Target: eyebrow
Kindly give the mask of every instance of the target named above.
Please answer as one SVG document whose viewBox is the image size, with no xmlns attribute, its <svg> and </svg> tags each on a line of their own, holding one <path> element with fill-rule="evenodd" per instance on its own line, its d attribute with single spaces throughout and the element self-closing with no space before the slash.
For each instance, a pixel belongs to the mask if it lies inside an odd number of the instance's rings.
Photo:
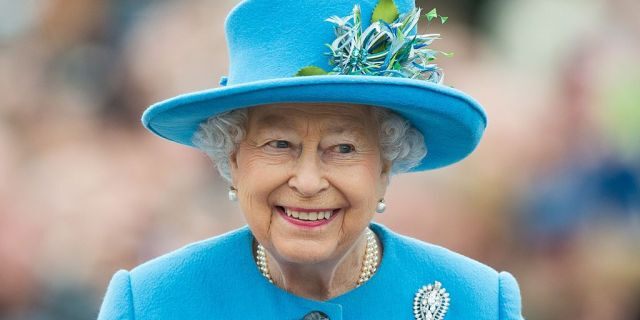
<svg viewBox="0 0 640 320">
<path fill-rule="evenodd" d="M 287 118 L 281 115 L 275 114 L 270 114 L 265 116 L 258 119 L 257 124 L 258 130 L 262 130 L 266 127 L 274 126 L 282 129 L 289 130 L 295 130 L 294 122 Z M 323 129 L 323 131 L 331 134 L 352 133 L 358 135 L 365 131 L 365 125 L 359 121 L 355 123 L 351 123 L 348 127 L 344 121 L 338 121 L 337 123 L 333 123 Z"/>
</svg>

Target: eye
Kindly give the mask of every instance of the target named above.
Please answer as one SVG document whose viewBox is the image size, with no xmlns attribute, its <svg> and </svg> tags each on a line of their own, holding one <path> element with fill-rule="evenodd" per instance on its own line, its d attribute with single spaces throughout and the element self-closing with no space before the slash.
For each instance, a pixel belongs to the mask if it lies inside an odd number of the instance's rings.
<svg viewBox="0 0 640 320">
<path fill-rule="evenodd" d="M 353 145 L 349 144 L 340 144 L 333 147 L 333 148 L 335 152 L 342 154 L 346 154 L 351 153 L 355 151 L 355 147 Z"/>
<path fill-rule="evenodd" d="M 275 141 L 270 141 L 268 144 L 270 147 L 278 149 L 283 149 L 288 148 L 290 147 L 290 143 L 288 141 L 282 140 L 273 140 Z"/>
</svg>

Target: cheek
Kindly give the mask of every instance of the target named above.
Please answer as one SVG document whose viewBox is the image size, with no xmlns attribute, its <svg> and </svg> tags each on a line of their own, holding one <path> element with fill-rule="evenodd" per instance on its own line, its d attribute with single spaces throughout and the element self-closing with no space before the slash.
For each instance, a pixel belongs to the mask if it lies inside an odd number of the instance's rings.
<svg viewBox="0 0 640 320">
<path fill-rule="evenodd" d="M 343 171 L 336 172 L 333 176 L 334 185 L 347 199 L 350 205 L 351 215 L 345 215 L 345 222 L 363 223 L 361 221 L 368 221 L 372 219 L 375 211 L 375 206 L 384 193 L 386 184 L 381 176 L 381 167 L 379 161 L 369 161 L 357 166 L 353 166 Z"/>
<path fill-rule="evenodd" d="M 348 189 L 359 191 L 360 196 L 364 198 L 378 198 L 382 195 L 381 192 L 384 188 L 380 187 L 386 186 L 382 173 L 382 165 L 380 161 L 378 161 L 377 157 L 373 157 L 367 161 L 363 161 L 360 165 L 350 168 L 342 174 L 345 178 L 345 184 L 349 184 L 351 189 Z"/>
<path fill-rule="evenodd" d="M 237 164 L 233 173 L 234 183 L 238 189 L 243 188 L 247 194 L 268 192 L 272 185 L 279 184 L 283 174 L 283 169 L 287 166 L 278 159 L 274 160 L 273 157 L 267 157 L 258 147 L 242 145 L 236 155 Z"/>
<path fill-rule="evenodd" d="M 243 215 L 252 232 L 257 239 L 262 242 L 269 237 L 272 219 L 272 213 L 268 200 L 271 188 L 262 180 L 258 180 L 264 182 L 259 184 L 253 183 L 241 183 L 238 192 L 238 203 L 241 209 Z"/>
<path fill-rule="evenodd" d="M 280 166 L 272 165 L 252 149 L 243 148 L 238 151 L 237 158 L 237 167 L 234 171 L 234 184 L 238 191 L 238 201 L 247 222 L 258 239 L 264 237 L 269 231 L 272 217 L 271 206 L 269 202 L 271 194 L 279 188 L 287 180 L 283 178 L 284 176 L 284 166 Z"/>
</svg>

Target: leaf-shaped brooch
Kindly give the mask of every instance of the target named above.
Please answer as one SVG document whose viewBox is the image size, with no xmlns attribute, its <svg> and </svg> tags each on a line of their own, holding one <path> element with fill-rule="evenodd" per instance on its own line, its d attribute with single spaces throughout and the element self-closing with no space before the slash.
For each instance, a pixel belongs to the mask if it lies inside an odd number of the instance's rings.
<svg viewBox="0 0 640 320">
<path fill-rule="evenodd" d="M 419 289 L 414 298 L 414 315 L 416 320 L 443 320 L 449 307 L 450 299 L 449 294 L 440 282 L 437 281 L 433 284 L 426 285 Z"/>
</svg>

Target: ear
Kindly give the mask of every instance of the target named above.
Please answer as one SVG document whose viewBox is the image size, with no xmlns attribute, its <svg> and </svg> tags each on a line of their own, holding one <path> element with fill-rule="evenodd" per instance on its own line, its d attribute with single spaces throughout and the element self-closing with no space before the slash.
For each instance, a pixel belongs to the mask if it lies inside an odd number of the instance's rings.
<svg viewBox="0 0 640 320">
<path fill-rule="evenodd" d="M 229 156 L 229 158 L 228 158 L 230 166 L 232 170 L 237 170 L 237 150 L 234 150 Z"/>
<path fill-rule="evenodd" d="M 386 187 L 390 182 L 391 172 L 392 162 L 388 160 L 383 160 L 381 174 L 380 179 L 381 177 L 382 184 Z"/>
<path fill-rule="evenodd" d="M 229 168 L 233 185 L 236 185 L 235 177 L 237 177 L 238 166 L 237 157 L 237 148 L 239 148 L 239 145 L 229 156 L 228 160 L 229 164 Z"/>
</svg>

